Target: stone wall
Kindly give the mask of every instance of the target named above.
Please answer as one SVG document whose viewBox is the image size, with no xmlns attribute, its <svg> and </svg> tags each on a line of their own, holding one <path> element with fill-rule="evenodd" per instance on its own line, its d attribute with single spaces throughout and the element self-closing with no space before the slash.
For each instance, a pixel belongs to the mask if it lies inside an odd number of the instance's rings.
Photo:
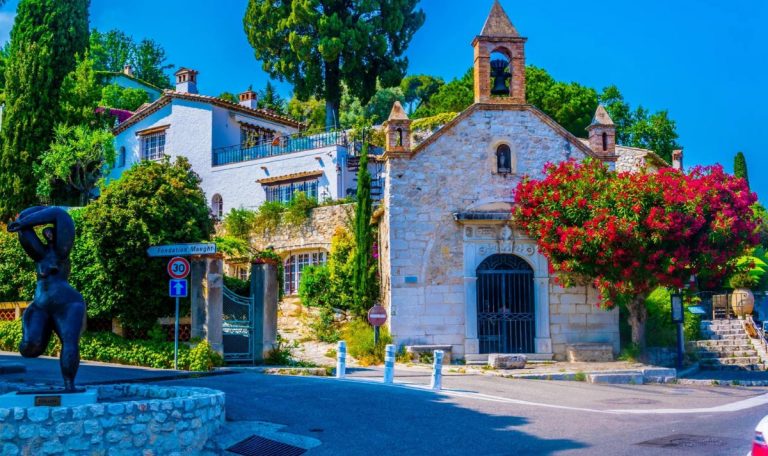
<svg viewBox="0 0 768 456">
<path fill-rule="evenodd" d="M 204 388 L 166 387 L 139 385 L 96 386 L 100 403 L 71 407 L 28 407 L 0 408 L 0 453 L 4 455 L 101 455 L 170 454 L 187 455 L 198 454 L 225 421 L 224 392 Z M 0 388 L 4 392 L 16 390 L 4 383 Z"/>
<path fill-rule="evenodd" d="M 657 167 L 651 164 L 648 159 L 649 152 L 643 149 L 621 146 L 617 146 L 617 153 L 618 157 L 616 161 L 615 168 L 617 172 L 632 172 L 634 173 L 644 171 L 653 172 L 657 171 Z"/>
<path fill-rule="evenodd" d="M 308 219 L 301 226 L 295 226 L 283 224 L 276 229 L 260 235 L 256 235 L 251 238 L 252 247 L 262 251 L 271 245 L 276 252 L 286 252 L 307 249 L 322 249 L 329 251 L 332 236 L 337 227 L 349 225 L 354 215 L 354 204 L 342 204 L 340 205 L 324 206 L 313 209 Z"/>
</svg>

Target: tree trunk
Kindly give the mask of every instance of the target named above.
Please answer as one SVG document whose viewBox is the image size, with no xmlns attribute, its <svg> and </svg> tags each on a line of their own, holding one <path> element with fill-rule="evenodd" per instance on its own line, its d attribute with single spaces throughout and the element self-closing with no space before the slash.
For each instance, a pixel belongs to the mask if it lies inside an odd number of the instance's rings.
<svg viewBox="0 0 768 456">
<path fill-rule="evenodd" d="M 628 313 L 628 323 L 630 324 L 632 332 L 632 341 L 639 348 L 641 353 L 644 353 L 646 348 L 645 328 L 647 317 L 647 309 L 645 304 L 646 294 L 644 294 L 635 296 L 627 305 Z"/>
<path fill-rule="evenodd" d="M 325 125 L 327 129 L 337 128 L 339 123 L 338 115 L 341 98 L 340 61 L 337 59 L 330 62 L 325 62 L 325 89 L 326 111 L 326 116 Z"/>
</svg>

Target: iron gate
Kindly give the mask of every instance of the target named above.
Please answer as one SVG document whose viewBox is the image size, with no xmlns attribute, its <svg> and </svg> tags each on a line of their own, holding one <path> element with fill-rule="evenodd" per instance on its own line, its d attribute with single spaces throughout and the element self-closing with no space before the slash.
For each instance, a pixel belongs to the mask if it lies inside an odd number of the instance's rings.
<svg viewBox="0 0 768 456">
<path fill-rule="evenodd" d="M 477 302 L 478 334 L 481 354 L 490 353 L 533 353 L 535 336 L 533 274 L 531 266 L 518 256 L 507 254 L 495 254 L 483 261 L 477 269 Z"/>
<path fill-rule="evenodd" d="M 223 309 L 222 336 L 225 361 L 234 362 L 254 362 L 254 302 L 253 297 L 244 297 L 236 294 L 224 286 L 223 291 Z"/>
</svg>

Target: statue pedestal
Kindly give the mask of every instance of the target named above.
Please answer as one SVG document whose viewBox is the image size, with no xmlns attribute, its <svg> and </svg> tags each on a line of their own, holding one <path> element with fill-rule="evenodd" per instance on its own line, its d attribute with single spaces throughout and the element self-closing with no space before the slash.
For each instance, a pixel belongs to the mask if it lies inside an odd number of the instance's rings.
<svg viewBox="0 0 768 456">
<path fill-rule="evenodd" d="M 71 407 L 96 403 L 98 398 L 96 389 L 89 389 L 83 392 L 78 392 L 70 393 L 51 389 L 50 391 L 42 390 L 26 393 L 12 392 L 0 396 L 0 407 L 4 408 L 21 407 L 25 408 L 32 407 L 46 406 L 53 407 Z"/>
</svg>

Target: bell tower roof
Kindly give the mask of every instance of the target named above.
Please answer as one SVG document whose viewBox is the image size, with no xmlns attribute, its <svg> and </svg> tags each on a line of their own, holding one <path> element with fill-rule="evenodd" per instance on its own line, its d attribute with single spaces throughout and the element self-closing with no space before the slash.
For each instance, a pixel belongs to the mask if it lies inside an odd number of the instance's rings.
<svg viewBox="0 0 768 456">
<path fill-rule="evenodd" d="M 495 0 L 491 10 L 482 30 L 479 36 L 492 37 L 502 37 L 506 38 L 513 37 L 519 37 L 519 34 L 500 4 L 498 0 Z"/>
<path fill-rule="evenodd" d="M 601 103 L 597 108 L 592 121 L 588 127 L 602 126 L 606 126 L 613 127 L 614 123 L 610 117 L 607 111 Z"/>
<path fill-rule="evenodd" d="M 408 120 L 409 118 L 406 113 L 404 109 L 399 101 L 395 101 L 391 110 L 390 114 L 388 118 L 389 121 L 396 120 Z"/>
</svg>

